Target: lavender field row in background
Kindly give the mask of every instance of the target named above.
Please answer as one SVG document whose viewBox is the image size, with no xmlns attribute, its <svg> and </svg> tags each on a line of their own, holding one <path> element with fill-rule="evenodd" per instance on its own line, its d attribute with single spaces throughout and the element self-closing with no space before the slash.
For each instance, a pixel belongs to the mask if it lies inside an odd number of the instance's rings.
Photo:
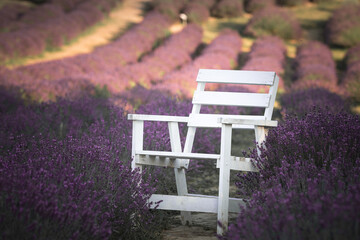
<svg viewBox="0 0 360 240">
<path fill-rule="evenodd" d="M 284 85 L 282 77 L 281 77 L 284 73 L 284 69 L 286 53 L 286 47 L 282 39 L 278 37 L 274 36 L 268 36 L 256 39 L 252 46 L 246 62 L 242 68 L 242 70 L 268 71 L 275 71 L 279 77 L 280 75 L 279 89 L 283 89 Z M 253 86 L 251 87 L 253 88 L 248 90 L 257 92 L 261 90 L 259 87 Z"/>
<path fill-rule="evenodd" d="M 106 77 L 106 70 L 113 69 L 112 75 L 115 70 L 123 65 L 136 62 L 143 55 L 151 51 L 155 44 L 167 35 L 166 29 L 171 25 L 166 17 L 156 12 L 150 12 L 145 16 L 144 20 L 127 31 L 116 40 L 109 44 L 100 47 L 91 53 L 79 55 L 74 57 L 51 61 L 17 68 L 16 70 L 1 69 L 0 80 L 1 84 L 8 87 L 13 86 L 18 87 L 24 90 L 33 98 L 45 101 L 52 99 L 57 96 L 63 96 L 74 90 L 80 92 L 87 89 L 91 84 L 91 80 L 80 76 L 86 74 L 90 76 L 100 73 L 104 73 L 102 77 Z M 124 89 L 119 81 L 119 88 Z M 109 72 L 107 76 L 112 76 Z M 106 82 L 106 79 L 101 80 Z"/>
<path fill-rule="evenodd" d="M 315 41 L 310 41 L 306 43 L 301 45 L 297 48 L 297 52 L 294 64 L 295 72 L 294 76 L 295 82 L 291 86 L 292 89 L 295 90 L 303 89 L 313 87 L 321 87 L 329 90 L 333 92 L 338 92 L 338 80 L 336 70 L 336 65 L 329 47 L 321 42 Z"/>
<path fill-rule="evenodd" d="M 360 44 L 358 44 L 348 50 L 345 57 L 346 70 L 341 82 L 341 85 L 345 90 L 346 95 L 356 102 L 356 103 L 360 103 Z"/>
<path fill-rule="evenodd" d="M 238 33 L 230 29 L 226 29 L 208 45 L 203 49 L 199 56 L 198 56 L 192 61 L 186 64 L 179 69 L 173 71 L 167 74 L 165 74 L 161 81 L 156 84 L 152 89 L 168 92 L 188 98 L 191 98 L 196 86 L 196 76 L 200 68 L 219 69 L 233 69 L 237 64 L 238 55 L 241 53 L 242 39 Z"/>
<path fill-rule="evenodd" d="M 73 8 L 67 12 L 57 2 L 44 4 L 27 11 L 22 16 L 17 19 L 10 18 L 13 14 L 7 14 L 12 21 L 6 21 L 1 24 L 2 32 L 0 32 L 0 62 L 5 63 L 15 58 L 19 58 L 39 54 L 45 50 L 51 48 L 59 47 L 73 39 L 85 30 L 103 19 L 121 0 L 87 0 L 76 3 Z"/>
</svg>

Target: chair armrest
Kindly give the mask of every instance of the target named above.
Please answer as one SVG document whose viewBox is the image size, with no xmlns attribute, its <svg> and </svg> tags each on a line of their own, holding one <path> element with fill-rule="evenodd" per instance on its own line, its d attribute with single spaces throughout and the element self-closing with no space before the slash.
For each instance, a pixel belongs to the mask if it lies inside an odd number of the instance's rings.
<svg viewBox="0 0 360 240">
<path fill-rule="evenodd" d="M 176 116 L 158 115 L 153 115 L 135 114 L 128 114 L 128 120 L 132 120 L 147 121 L 152 121 L 171 122 L 188 122 L 189 117 L 181 116 Z"/>
<path fill-rule="evenodd" d="M 233 124 L 250 125 L 268 127 L 276 127 L 278 126 L 278 122 L 273 120 L 268 120 L 250 119 L 242 119 L 236 118 L 238 119 L 232 118 L 219 118 L 218 121 L 219 123 L 226 124 Z"/>
</svg>

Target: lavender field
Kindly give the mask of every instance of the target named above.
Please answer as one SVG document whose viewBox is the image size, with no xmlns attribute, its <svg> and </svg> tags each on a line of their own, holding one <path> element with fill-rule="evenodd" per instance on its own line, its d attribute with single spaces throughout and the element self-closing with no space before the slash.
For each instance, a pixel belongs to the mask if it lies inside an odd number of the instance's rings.
<svg viewBox="0 0 360 240">
<path fill-rule="evenodd" d="M 34 64 L 26 64 L 26 60 L 33 58 L 41 59 L 44 53 L 56 51 L 75 42 L 85 34 L 91 34 L 91 29 L 104 27 L 111 13 L 125 8 L 127 0 L 28 0 L 30 1 L 0 1 L 0 239 L 181 239 L 201 237 L 211 239 L 360 239 L 360 2 L 356 0 L 151 0 L 142 2 L 142 20 L 117 33 L 108 43 L 96 47 L 92 52 L 51 60 L 44 59 Z M 165 234 L 179 213 L 150 210 L 149 197 L 155 193 L 177 193 L 173 173 L 169 169 L 147 167 L 142 173 L 131 170 L 131 146 L 132 122 L 127 120 L 127 113 L 137 113 L 188 116 L 192 107 L 191 99 L 196 86 L 196 76 L 199 68 L 274 71 L 281 77 L 274 115 L 280 126 L 270 131 L 262 149 L 261 157 L 257 155 L 252 132 L 234 132 L 233 143 L 237 154 L 251 156 L 262 166 L 259 173 L 231 173 L 231 196 L 247 198 L 247 207 L 237 216 L 231 220 L 229 229 L 224 236 L 216 236 L 216 226 L 206 227 L 199 232 L 187 226 L 187 235 L 170 237 Z M 205 194 L 217 194 L 218 172 L 213 163 L 192 160 L 187 174 L 190 193 Z M 169 134 L 165 123 L 146 123 L 144 129 L 144 150 L 170 150 Z M 193 152 L 219 153 L 220 129 L 202 129 L 196 133 Z M 248 109 L 225 109 L 220 107 L 201 110 L 207 112 L 225 111 L 230 114 L 247 113 Z M 183 145 L 188 126 L 180 124 L 181 140 Z M 239 89 L 213 85 L 213 90 L 235 91 Z M 263 92 L 262 88 L 245 88 L 240 91 Z M 180 12 L 188 16 L 186 23 L 179 18 Z"/>
</svg>

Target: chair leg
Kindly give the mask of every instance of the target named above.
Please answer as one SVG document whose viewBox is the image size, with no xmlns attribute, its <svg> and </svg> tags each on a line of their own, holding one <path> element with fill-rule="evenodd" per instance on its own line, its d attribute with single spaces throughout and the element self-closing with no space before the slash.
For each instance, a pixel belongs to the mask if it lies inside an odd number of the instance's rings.
<svg viewBox="0 0 360 240">
<path fill-rule="evenodd" d="M 221 138 L 220 164 L 219 183 L 219 187 L 218 210 L 218 221 L 222 224 L 217 226 L 217 234 L 222 235 L 227 230 L 228 224 L 229 195 L 230 171 L 230 166 L 231 148 L 232 130 L 232 126 L 224 123 L 222 127 Z"/>
<path fill-rule="evenodd" d="M 184 168 L 176 168 L 174 169 L 176 182 L 177 190 L 179 196 L 183 196 L 188 194 L 186 179 L 185 170 Z M 191 213 L 192 212 L 182 211 L 181 214 L 181 221 L 183 225 L 190 225 L 192 224 Z"/>
<path fill-rule="evenodd" d="M 180 152 L 182 151 L 179 130 L 178 123 L 172 122 L 168 123 L 170 139 L 171 147 L 172 151 Z M 178 195 L 181 196 L 187 195 L 188 193 L 186 178 L 185 169 L 183 168 L 175 168 L 174 170 L 177 189 Z M 182 211 L 181 214 L 181 221 L 183 225 L 187 225 L 185 224 L 191 225 L 192 221 L 191 220 L 191 212 Z M 177 159 L 177 161 L 188 161 L 181 159 Z"/>
</svg>

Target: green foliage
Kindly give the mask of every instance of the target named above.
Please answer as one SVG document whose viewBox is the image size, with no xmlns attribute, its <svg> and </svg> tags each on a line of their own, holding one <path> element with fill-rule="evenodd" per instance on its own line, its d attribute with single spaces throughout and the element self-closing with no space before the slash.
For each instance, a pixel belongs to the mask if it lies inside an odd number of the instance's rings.
<svg viewBox="0 0 360 240">
<path fill-rule="evenodd" d="M 356 25 L 358 26 L 354 26 L 348 29 L 345 29 L 339 36 L 337 40 L 337 43 L 344 46 L 353 46 L 359 43 L 360 43 L 360 25 Z"/>
<path fill-rule="evenodd" d="M 278 16 L 274 15 L 274 16 L 266 18 L 261 19 L 254 24 L 253 27 L 254 32 L 257 37 L 272 35 L 278 36 L 284 39 L 291 39 L 293 34 L 292 31 L 291 25 L 282 18 Z"/>
</svg>

